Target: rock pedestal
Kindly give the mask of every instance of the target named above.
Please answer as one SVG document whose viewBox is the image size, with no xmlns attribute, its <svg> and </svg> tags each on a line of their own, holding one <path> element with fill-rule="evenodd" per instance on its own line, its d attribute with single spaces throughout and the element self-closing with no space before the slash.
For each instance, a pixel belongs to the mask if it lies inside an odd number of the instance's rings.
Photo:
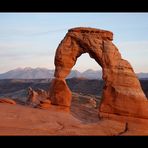
<svg viewBox="0 0 148 148">
<path fill-rule="evenodd" d="M 71 104 L 71 99 L 72 95 L 70 90 L 67 85 L 65 80 L 63 79 L 56 78 L 52 80 L 50 90 L 50 97 L 52 104 L 56 105 L 67 106 L 69 107 Z"/>
</svg>

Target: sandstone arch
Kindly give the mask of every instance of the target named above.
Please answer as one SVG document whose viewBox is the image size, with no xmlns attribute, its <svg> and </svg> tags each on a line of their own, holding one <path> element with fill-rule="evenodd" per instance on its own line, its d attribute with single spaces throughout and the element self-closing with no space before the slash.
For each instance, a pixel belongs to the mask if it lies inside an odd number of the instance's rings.
<svg viewBox="0 0 148 148">
<path fill-rule="evenodd" d="M 56 51 L 55 60 L 55 74 L 54 72 L 55 79 L 53 79 L 50 87 L 49 94 L 52 104 L 66 106 L 70 106 L 71 102 L 71 92 L 68 87 L 65 80 L 66 76 L 70 73 L 70 71 L 75 64 L 77 59 L 81 54 L 85 53 L 89 54 L 91 58 L 94 58 L 97 63 L 102 67 L 103 76 L 102 77 L 105 83 L 103 90 L 103 98 L 100 105 L 99 110 L 99 115 L 104 117 L 110 114 L 117 114 L 121 116 L 128 116 L 144 118 L 148 118 L 148 102 L 141 88 L 139 81 L 136 76 L 132 67 L 128 61 L 122 59 L 121 55 L 116 46 L 112 43 L 113 37 L 113 33 L 109 31 L 91 28 L 84 28 L 80 27 L 76 28 L 70 29 L 64 38 L 59 45 Z"/>
</svg>

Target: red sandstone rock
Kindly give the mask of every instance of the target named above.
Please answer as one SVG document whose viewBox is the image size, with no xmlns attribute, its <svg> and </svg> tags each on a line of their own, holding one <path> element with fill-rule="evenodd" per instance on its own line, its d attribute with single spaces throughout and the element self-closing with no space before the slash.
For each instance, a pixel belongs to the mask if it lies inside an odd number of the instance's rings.
<svg viewBox="0 0 148 148">
<path fill-rule="evenodd" d="M 62 106 L 51 105 L 50 109 L 44 110 L 32 108 L 20 105 L 0 104 L 0 135 L 31 135 L 64 135 L 68 136 L 69 135 L 73 136 L 73 135 L 77 136 L 82 135 L 116 135 L 124 130 L 124 123 L 116 122 L 118 121 L 104 120 L 98 121 L 91 123 L 83 122 L 85 121 L 78 119 L 75 115 L 75 117 L 71 114 L 64 111 L 61 111 Z M 86 118 L 89 116 L 87 112 L 86 113 Z M 82 113 L 82 110 L 80 110 L 80 113 Z M 57 108 L 59 108 L 59 112 L 58 110 Z M 148 134 L 148 130 L 146 130 L 147 132 Z M 143 133 L 143 131 L 140 132 Z"/>
<path fill-rule="evenodd" d="M 42 100 L 44 101 L 40 101 L 40 103 L 38 107 L 38 108 L 45 109 L 46 109 L 50 108 L 51 104 L 51 101 L 49 100 Z"/>
<path fill-rule="evenodd" d="M 65 104 L 70 106 L 70 92 L 64 80 L 68 75 L 70 71 L 75 64 L 79 56 L 84 53 L 89 53 L 90 57 L 94 59 L 102 68 L 103 73 L 103 77 L 105 84 L 103 91 L 103 98 L 101 104 L 99 108 L 99 114 L 101 117 L 101 113 L 116 114 L 124 116 L 128 116 L 142 118 L 148 118 L 148 102 L 141 88 L 139 81 L 136 76 L 132 67 L 128 61 L 122 59 L 121 55 L 116 46 L 111 42 L 113 39 L 113 33 L 109 31 L 91 28 L 84 28 L 78 27 L 80 28 L 76 28 L 70 29 L 64 38 L 59 45 L 56 51 L 55 60 L 55 73 L 54 75 L 56 78 L 52 83 L 50 90 L 51 95 L 50 96 L 51 100 L 53 104 L 61 105 Z M 61 79 L 60 82 L 57 78 Z"/>
<path fill-rule="evenodd" d="M 51 103 L 55 105 L 68 106 L 72 105 L 71 104 L 71 99 L 72 95 L 70 90 L 67 85 L 65 80 L 57 78 L 56 78 L 52 80 L 49 92 L 51 100 Z"/>
<path fill-rule="evenodd" d="M 8 98 L 0 98 L 0 103 L 6 103 L 15 105 L 17 103 L 13 100 Z"/>
<path fill-rule="evenodd" d="M 29 86 L 28 93 L 28 97 L 27 104 L 34 107 L 40 104 L 40 102 L 46 100 L 48 97 L 48 95 L 46 91 L 41 89 L 37 89 L 36 91 L 34 90 L 30 87 Z"/>
</svg>

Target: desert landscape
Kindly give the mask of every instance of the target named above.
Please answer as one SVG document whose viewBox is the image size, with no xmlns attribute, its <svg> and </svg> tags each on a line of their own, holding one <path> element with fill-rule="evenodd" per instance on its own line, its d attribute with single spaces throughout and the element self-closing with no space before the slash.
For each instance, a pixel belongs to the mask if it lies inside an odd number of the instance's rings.
<svg viewBox="0 0 148 148">
<path fill-rule="evenodd" d="M 113 32 L 94 28 L 82 27 L 69 29 L 63 40 L 60 43 L 56 50 L 54 63 L 55 65 L 54 76 L 46 79 L 14 79 L 2 78 L 5 75 L 0 75 L 1 79 L 0 82 L 0 135 L 81 135 L 114 136 L 127 135 L 148 135 L 148 99 L 147 101 L 148 92 L 147 79 L 145 78 L 139 80 L 131 65 L 127 60 L 123 59 L 119 49 L 112 43 L 113 37 Z M 68 78 L 69 75 L 78 58 L 84 53 L 88 53 L 90 57 L 94 59 L 102 68 L 101 79 L 89 79 L 83 75 L 75 75 Z"/>
<path fill-rule="evenodd" d="M 70 112 L 65 111 L 61 111 L 57 106 L 53 106 L 49 109 L 44 109 L 34 108 L 26 104 L 28 96 L 28 88 L 31 87 L 36 91 L 40 89 L 47 91 L 50 85 L 50 80 L 44 79 L 35 80 L 27 79 L 26 80 L 22 79 L 16 80 L 15 79 L 9 80 L 11 79 L 0 80 L 0 98 L 7 98 L 14 100 L 16 104 L 0 103 L 1 107 L 1 121 L 0 131 L 1 135 L 127 135 L 147 135 L 147 132 L 145 130 L 145 126 L 138 124 L 140 123 L 131 123 L 131 125 L 135 125 L 131 129 L 125 132 L 125 125 L 121 122 L 113 120 L 104 120 L 100 122 L 98 115 L 98 107 L 101 100 L 101 96 L 103 85 L 103 81 L 94 79 L 95 80 L 91 80 L 85 79 L 87 80 L 76 78 L 70 78 L 72 79 L 67 79 L 67 83 L 72 91 L 72 102 Z M 65 129 L 60 131 L 60 127 L 65 125 Z M 147 81 L 142 80 L 141 84 L 147 84 Z M 93 104 L 90 100 L 94 99 L 96 103 Z M 148 88 L 146 85 L 141 85 L 146 89 Z M 68 124 L 63 120 L 69 120 Z M 112 125 L 117 124 L 115 127 Z M 18 122 L 16 125 L 16 119 Z M 97 127 L 98 131 L 95 131 Z M 147 123 L 143 122 L 144 125 Z M 75 122 L 73 121 L 75 118 Z"/>
</svg>

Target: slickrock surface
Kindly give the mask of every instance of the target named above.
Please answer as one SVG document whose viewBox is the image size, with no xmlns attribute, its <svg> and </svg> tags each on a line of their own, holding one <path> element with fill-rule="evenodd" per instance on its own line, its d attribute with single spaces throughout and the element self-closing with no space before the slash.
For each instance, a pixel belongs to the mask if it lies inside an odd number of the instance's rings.
<svg viewBox="0 0 148 148">
<path fill-rule="evenodd" d="M 71 112 L 65 111 L 65 110 L 54 105 L 51 105 L 50 109 L 44 110 L 36 108 L 32 108 L 27 106 L 6 104 L 0 104 L 0 135 L 68 135 L 106 135 L 110 136 L 115 135 L 148 135 L 148 120 L 144 120 L 138 123 L 132 122 L 128 122 L 128 126 L 126 128 L 126 122 L 120 122 L 113 120 L 102 119 L 91 123 L 85 122 L 84 120 L 78 119 L 76 115 L 74 117 Z M 82 108 L 78 111 L 82 114 Z M 89 118 L 87 114 L 86 113 L 86 117 Z"/>
</svg>

